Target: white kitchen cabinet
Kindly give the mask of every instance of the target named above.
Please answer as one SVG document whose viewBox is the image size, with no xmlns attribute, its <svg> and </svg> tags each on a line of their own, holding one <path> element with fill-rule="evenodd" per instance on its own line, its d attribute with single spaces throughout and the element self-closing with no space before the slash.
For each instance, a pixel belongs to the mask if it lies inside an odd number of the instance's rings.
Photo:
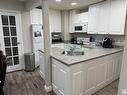
<svg viewBox="0 0 127 95">
<path fill-rule="evenodd" d="M 88 22 L 88 12 L 79 13 L 79 11 L 77 10 L 73 10 L 71 11 L 70 12 L 70 22 L 69 20 L 70 24 L 70 30 L 69 28 L 70 32 L 70 33 L 74 33 L 74 26 L 78 24 L 79 24 L 79 25 L 84 23 L 84 24 Z"/>
<path fill-rule="evenodd" d="M 75 65 L 71 67 L 70 68 L 71 72 L 70 73 L 71 77 L 70 75 L 71 80 L 70 78 L 71 82 L 71 87 L 72 87 L 70 91 L 71 91 L 71 94 L 69 95 L 83 95 L 83 91 L 84 85 L 82 84 L 85 84 L 84 81 L 85 80 L 84 77 L 85 74 L 83 68 L 84 70 L 83 64 L 78 64 L 76 65 Z"/>
<path fill-rule="evenodd" d="M 88 12 L 84 12 L 76 15 L 77 17 L 77 23 L 84 23 L 88 22 Z"/>
<path fill-rule="evenodd" d="M 61 12 L 58 10 L 56 10 L 50 9 L 50 16 L 49 14 L 50 20 L 50 32 L 61 32 Z M 42 16 L 43 18 L 42 14 L 42 10 L 40 9 L 33 9 L 30 11 L 31 23 L 32 24 L 42 24 L 43 26 L 43 19 Z"/>
<path fill-rule="evenodd" d="M 126 18 L 126 6 L 127 8 L 126 4 L 127 6 L 127 1 L 125 0 L 111 0 L 111 4 L 110 2 L 111 6 L 110 11 L 110 16 L 109 23 L 110 21 L 109 26 L 109 30 L 110 34 L 124 35 L 124 31 Z"/>
<path fill-rule="evenodd" d="M 97 29 L 97 25 L 98 21 L 97 22 L 98 14 L 98 8 L 97 4 L 95 5 L 91 5 L 89 8 L 89 12 L 88 25 L 88 33 L 91 34 L 95 34 L 96 33 L 97 34 L 98 33 Z"/>
<path fill-rule="evenodd" d="M 120 52 L 116 53 L 102 57 L 94 59 L 92 59 L 88 61 L 84 62 L 69 66 L 64 65 L 64 64 L 59 61 L 52 58 L 52 69 L 53 85 L 53 89 L 57 95 L 90 95 L 94 93 L 105 86 L 109 84 L 113 81 L 119 78 L 120 71 L 122 62 L 122 56 L 123 52 Z"/>
<path fill-rule="evenodd" d="M 108 19 L 109 19 L 109 15 L 110 11 L 109 12 L 110 8 L 110 1 L 106 1 L 104 2 L 93 5 L 92 4 L 89 8 L 89 14 L 88 29 L 88 33 L 91 34 L 107 34 L 109 22 Z"/>
<path fill-rule="evenodd" d="M 70 72 L 68 67 L 65 66 L 58 61 L 57 61 L 54 59 L 52 59 L 52 81 L 53 89 L 57 95 L 71 95 L 70 92 L 70 86 L 68 85 L 70 81 L 70 73 L 68 72 Z"/>
<path fill-rule="evenodd" d="M 50 28 L 51 32 L 61 32 L 61 11 L 59 10 L 55 10 L 51 9 L 50 12 L 50 26 L 51 30 Z"/>
<path fill-rule="evenodd" d="M 70 19 L 69 24 L 70 22 L 70 26 L 69 29 L 70 27 L 69 31 L 70 33 L 74 33 L 74 28 L 73 24 L 76 23 L 77 23 L 77 19 L 76 15 L 77 15 L 79 11 L 77 10 L 71 10 L 70 13 Z"/>
<path fill-rule="evenodd" d="M 109 12 L 110 8 L 110 1 L 106 1 L 101 3 L 100 3 L 96 6 L 98 6 L 98 14 L 96 19 L 98 20 L 96 24 L 97 24 L 97 28 L 98 34 L 107 34 L 109 22 L 108 18 L 109 19 L 110 10 Z"/>
<path fill-rule="evenodd" d="M 30 11 L 31 23 L 32 24 L 43 24 L 42 17 L 42 10 L 40 9 L 33 9 Z"/>
<path fill-rule="evenodd" d="M 113 79 L 114 75 L 113 77 L 114 71 L 114 60 L 110 60 L 109 62 L 108 60 L 107 67 L 107 73 L 106 78 L 108 82 L 109 80 L 109 82 Z"/>
<path fill-rule="evenodd" d="M 86 85 L 85 83 L 86 87 L 86 88 L 84 92 L 85 93 L 89 94 L 89 93 L 93 92 L 96 86 L 96 78 L 97 68 L 95 64 L 91 64 L 87 66 L 86 69 L 86 79 L 85 77 Z"/>
<path fill-rule="evenodd" d="M 122 57 L 119 53 L 116 57 L 116 60 L 114 60 L 114 70 L 113 68 L 114 71 L 113 72 L 114 78 L 118 77 L 120 75 L 122 62 Z"/>
<path fill-rule="evenodd" d="M 99 64 L 101 63 L 98 64 L 97 70 L 97 74 L 96 77 L 97 75 L 96 80 L 96 84 L 98 87 L 104 84 L 106 81 L 107 67 L 107 62 L 102 62 L 104 63 Z"/>
<path fill-rule="evenodd" d="M 79 10 L 74 10 L 70 11 L 70 20 L 72 21 L 69 21 L 73 24 L 74 23 L 78 23 L 78 18 Z"/>
<path fill-rule="evenodd" d="M 127 1 L 125 0 L 108 0 L 94 5 L 91 5 L 89 8 L 89 10 L 88 31 L 89 34 L 104 34 L 119 35 L 124 35 L 124 31 L 126 18 L 126 7 Z"/>
</svg>

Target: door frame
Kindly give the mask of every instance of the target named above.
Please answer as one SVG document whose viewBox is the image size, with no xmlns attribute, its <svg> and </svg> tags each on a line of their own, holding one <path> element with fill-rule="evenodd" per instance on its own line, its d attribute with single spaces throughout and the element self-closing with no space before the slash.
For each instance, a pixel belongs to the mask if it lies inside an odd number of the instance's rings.
<svg viewBox="0 0 127 95">
<path fill-rule="evenodd" d="M 21 59 L 19 59 L 21 63 L 20 64 L 20 68 L 18 67 L 17 69 L 15 66 L 15 70 L 11 70 L 11 67 L 8 68 L 7 72 L 11 72 L 24 69 L 24 52 L 23 41 L 23 37 L 22 26 L 22 22 L 21 18 L 22 20 L 21 13 L 20 11 L 8 10 L 0 9 L 0 13 L 10 14 L 8 13 L 12 14 L 11 13 L 16 15 L 16 18 L 18 18 L 18 23 L 17 21 L 18 25 L 17 24 L 18 29 L 17 27 L 18 30 L 17 30 L 19 33 L 18 37 L 20 37 L 21 44 L 20 48 L 21 46 L 21 51 L 20 54 L 21 52 L 20 56 L 21 54 Z M 5 55 L 5 48 L 3 48 L 4 52 Z M 2 26 L 0 23 L 0 28 L 2 28 Z M 4 43 L 4 39 L 3 42 L 1 43 Z M 3 36 L 3 33 L 2 34 Z M 3 40 L 3 37 L 2 38 Z"/>
</svg>

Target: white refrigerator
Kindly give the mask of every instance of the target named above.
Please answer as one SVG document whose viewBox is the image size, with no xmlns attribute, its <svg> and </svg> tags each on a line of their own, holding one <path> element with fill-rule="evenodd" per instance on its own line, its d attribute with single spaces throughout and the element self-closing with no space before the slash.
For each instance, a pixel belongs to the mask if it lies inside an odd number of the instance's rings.
<svg viewBox="0 0 127 95">
<path fill-rule="evenodd" d="M 40 66 L 39 61 L 39 51 L 38 50 L 44 51 L 44 41 L 43 32 L 43 28 L 42 24 L 34 24 L 30 25 L 32 26 L 32 38 L 33 48 L 33 52 L 35 55 L 35 64 L 36 68 L 38 66 Z"/>
</svg>

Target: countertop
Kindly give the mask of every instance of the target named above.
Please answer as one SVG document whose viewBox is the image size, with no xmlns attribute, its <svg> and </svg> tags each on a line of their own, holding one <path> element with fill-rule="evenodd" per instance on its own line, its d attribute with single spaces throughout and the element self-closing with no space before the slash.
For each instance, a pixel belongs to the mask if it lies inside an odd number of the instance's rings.
<svg viewBox="0 0 127 95">
<path fill-rule="evenodd" d="M 78 56 L 70 56 L 62 54 L 62 53 L 64 50 L 60 48 L 54 47 L 52 47 L 51 52 L 51 57 L 63 63 L 68 66 L 69 66 L 79 63 L 87 61 L 101 57 L 108 55 L 110 55 L 118 52 L 122 52 L 124 50 L 121 48 L 114 48 L 110 49 L 106 48 L 98 47 L 88 50 L 86 50 L 84 55 Z"/>
</svg>

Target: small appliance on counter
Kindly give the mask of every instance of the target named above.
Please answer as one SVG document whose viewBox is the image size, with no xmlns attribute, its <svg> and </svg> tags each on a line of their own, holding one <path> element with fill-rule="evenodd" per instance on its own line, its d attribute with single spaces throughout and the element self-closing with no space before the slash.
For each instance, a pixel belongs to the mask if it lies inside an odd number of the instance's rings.
<svg viewBox="0 0 127 95">
<path fill-rule="evenodd" d="M 107 37 L 106 36 L 103 40 L 102 45 L 103 48 L 113 48 L 112 41 L 112 39 Z"/>
<path fill-rule="evenodd" d="M 72 43 L 70 44 L 77 44 L 77 38 L 71 38 L 70 42 Z"/>
<path fill-rule="evenodd" d="M 96 43 L 95 38 L 91 36 L 90 39 L 90 43 L 91 47 L 95 48 L 96 47 Z"/>
<path fill-rule="evenodd" d="M 77 44 L 79 44 L 88 45 L 90 42 L 90 38 L 81 37 L 77 37 Z"/>
<path fill-rule="evenodd" d="M 62 40 L 62 34 L 60 33 L 52 33 L 52 43 L 64 42 Z"/>
</svg>

